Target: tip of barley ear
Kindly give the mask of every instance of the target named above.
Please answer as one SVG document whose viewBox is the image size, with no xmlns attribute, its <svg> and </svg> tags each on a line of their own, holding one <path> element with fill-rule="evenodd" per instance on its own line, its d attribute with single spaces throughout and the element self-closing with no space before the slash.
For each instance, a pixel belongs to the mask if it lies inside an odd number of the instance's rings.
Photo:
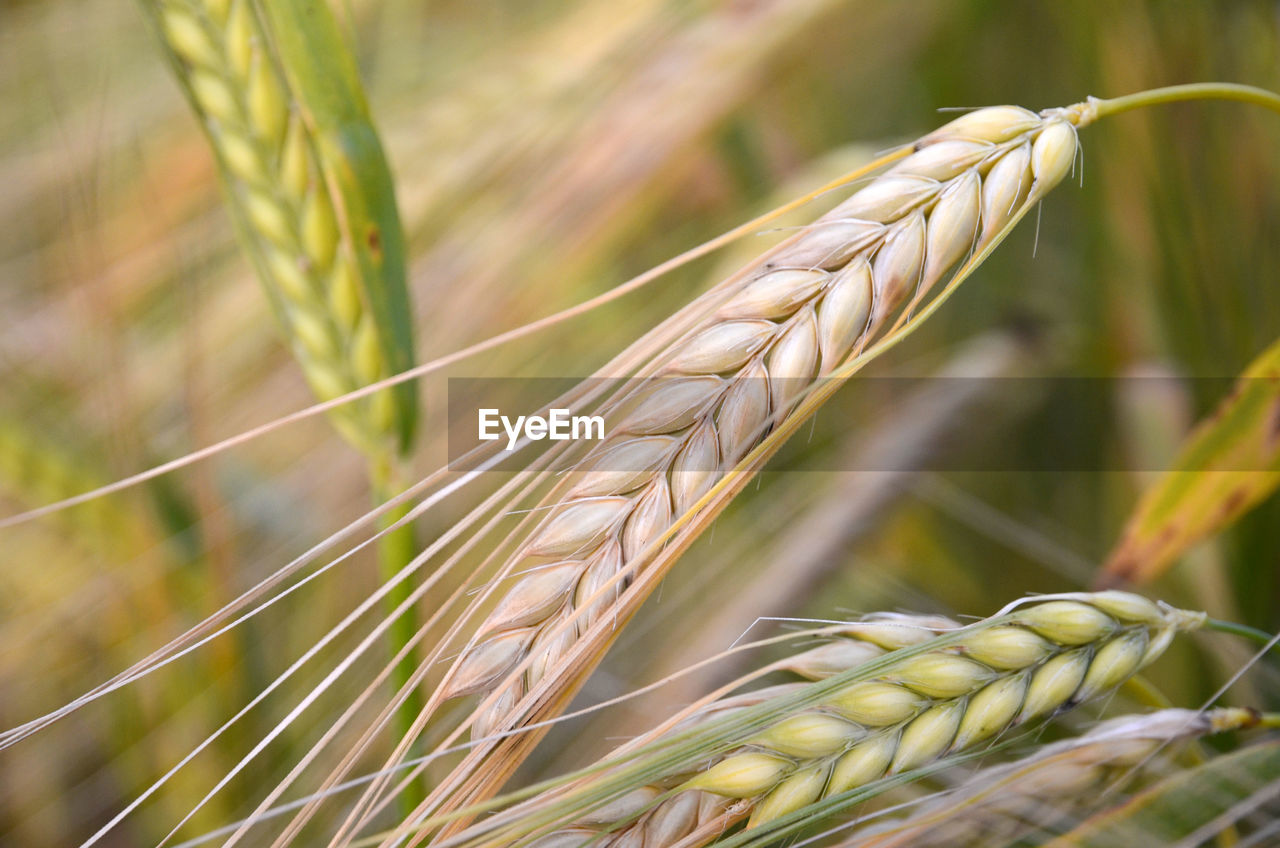
<svg viewBox="0 0 1280 848">
<path fill-rule="evenodd" d="M 1118 590 L 1104 590 L 1090 594 L 1090 601 L 1105 612 L 1120 620 L 1151 624 L 1164 622 L 1165 614 L 1157 604 L 1140 595 Z"/>
<path fill-rule="evenodd" d="M 1049 122 L 1036 138 L 1032 147 L 1032 169 L 1034 180 L 1032 196 L 1041 196 L 1058 184 L 1072 169 L 1077 148 L 1077 139 L 1075 127 L 1065 120 L 1054 120 Z"/>
<path fill-rule="evenodd" d="M 1158 602 L 1160 607 L 1164 611 L 1166 618 L 1175 629 L 1183 631 L 1195 630 L 1201 628 L 1208 620 L 1208 613 L 1201 611 L 1184 610 L 1174 607 L 1163 602 Z"/>
</svg>

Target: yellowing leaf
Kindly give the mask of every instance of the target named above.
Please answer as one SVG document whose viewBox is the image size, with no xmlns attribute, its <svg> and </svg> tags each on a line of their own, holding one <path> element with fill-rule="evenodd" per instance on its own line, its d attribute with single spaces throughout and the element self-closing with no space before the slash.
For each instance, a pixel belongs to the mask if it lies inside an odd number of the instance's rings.
<svg viewBox="0 0 1280 848">
<path fill-rule="evenodd" d="M 1222 402 L 1213 415 L 1201 423 L 1188 438 L 1172 468 L 1165 472 L 1140 500 L 1122 536 L 1103 568 L 1102 582 L 1111 585 L 1128 582 L 1145 582 L 1159 575 L 1193 544 L 1225 528 L 1280 486 L 1280 341 L 1263 352 L 1245 371 L 1232 394 Z"/>
</svg>

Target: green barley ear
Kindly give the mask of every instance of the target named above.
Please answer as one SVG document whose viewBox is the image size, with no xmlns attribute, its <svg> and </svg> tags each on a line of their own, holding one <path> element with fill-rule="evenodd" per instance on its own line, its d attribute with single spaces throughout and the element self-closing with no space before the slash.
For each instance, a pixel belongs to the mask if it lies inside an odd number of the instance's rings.
<svg viewBox="0 0 1280 848">
<path fill-rule="evenodd" d="M 278 320 L 316 396 L 326 401 L 412 367 L 413 351 L 404 244 L 389 168 L 365 101 L 352 52 L 325 0 L 143 0 L 166 52 L 214 150 L 239 237 L 262 282 Z M 346 438 L 369 454 L 382 455 L 392 443 L 404 451 L 411 442 L 416 416 L 416 391 L 412 383 L 404 383 L 333 411 L 333 421 Z"/>
<path fill-rule="evenodd" d="M 762 844 L 885 789 L 951 757 L 987 750 L 1015 731 L 1032 726 L 1084 702 L 1103 698 L 1163 653 L 1177 633 L 1201 627 L 1205 614 L 1180 610 L 1123 591 L 1046 596 L 1014 604 L 989 619 L 963 627 L 936 617 L 879 616 L 842 627 L 839 638 L 775 668 L 808 669 L 821 657 L 819 680 L 767 690 L 757 702 L 723 703 L 718 711 L 706 710 L 684 726 L 620 750 L 618 758 L 604 761 L 595 787 L 536 797 L 514 811 L 526 813 L 526 822 L 495 816 L 467 833 L 460 846 L 516 844 L 538 827 L 534 848 L 681 844 L 687 848 L 707 844 L 740 820 L 747 829 L 728 839 L 728 844 Z M 615 818 L 605 820 L 599 810 L 613 810 L 614 789 L 629 772 L 646 780 L 643 805 L 621 805 Z M 537 816 L 580 801 L 593 811 L 555 829 Z M 665 812 L 686 805 L 704 812 L 685 815 L 680 833 L 656 836 L 653 821 L 666 822 Z M 866 654 L 843 651 L 853 665 L 839 669 L 828 646 L 845 638 L 871 650 Z"/>
</svg>

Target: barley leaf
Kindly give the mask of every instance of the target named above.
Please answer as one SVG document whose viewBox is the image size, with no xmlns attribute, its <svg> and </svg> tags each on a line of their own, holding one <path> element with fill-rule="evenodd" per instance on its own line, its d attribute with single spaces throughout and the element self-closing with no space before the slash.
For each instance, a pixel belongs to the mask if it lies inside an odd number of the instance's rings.
<svg viewBox="0 0 1280 848">
<path fill-rule="evenodd" d="M 1103 576 L 1108 583 L 1143 582 L 1157 577 L 1193 544 L 1229 525 L 1271 493 L 1280 482 L 1280 341 L 1263 352 L 1243 373 L 1231 395 L 1221 403 L 1213 415 L 1198 426 L 1184 444 L 1174 464 L 1140 500 L 1121 539 L 1104 565 Z"/>
</svg>

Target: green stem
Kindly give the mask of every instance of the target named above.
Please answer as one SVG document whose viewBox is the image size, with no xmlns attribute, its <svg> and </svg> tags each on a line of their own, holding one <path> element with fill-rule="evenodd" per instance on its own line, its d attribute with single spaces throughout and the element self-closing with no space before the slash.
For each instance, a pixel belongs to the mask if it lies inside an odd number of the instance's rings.
<svg viewBox="0 0 1280 848">
<path fill-rule="evenodd" d="M 415 558 L 417 547 L 412 522 L 407 522 L 393 529 L 388 529 L 409 514 L 410 504 L 406 502 L 389 509 L 381 515 L 378 525 L 380 531 L 386 531 L 378 540 L 378 568 L 380 581 L 389 581 Z M 413 639 L 418 628 L 417 617 L 412 606 L 392 622 L 387 632 L 389 655 L 393 659 L 403 651 L 403 656 L 392 671 L 391 686 L 396 693 L 408 685 L 419 663 L 416 651 L 407 647 Z M 370 460 L 371 485 L 376 506 L 387 503 L 403 491 L 391 456 Z M 421 692 L 413 686 L 396 712 L 396 726 L 400 736 L 407 736 L 424 708 Z M 389 614 L 406 601 L 412 592 L 412 582 L 406 580 L 396 585 L 385 598 L 385 606 Z M 421 785 L 415 781 L 401 796 L 400 803 L 406 814 L 411 813 L 425 797 Z"/>
<path fill-rule="evenodd" d="M 1081 126 L 1100 118 L 1150 106 L 1183 101 L 1216 99 L 1237 101 L 1258 105 L 1280 114 L 1280 95 L 1267 90 L 1251 86 L 1227 83 L 1195 83 L 1157 88 L 1109 99 L 1090 97 L 1082 107 Z"/>
<path fill-rule="evenodd" d="M 1233 622 L 1219 620 L 1210 618 L 1204 624 L 1205 629 L 1239 636 L 1269 647 L 1271 651 L 1276 651 L 1279 637 L 1275 635 L 1253 627 Z"/>
</svg>

